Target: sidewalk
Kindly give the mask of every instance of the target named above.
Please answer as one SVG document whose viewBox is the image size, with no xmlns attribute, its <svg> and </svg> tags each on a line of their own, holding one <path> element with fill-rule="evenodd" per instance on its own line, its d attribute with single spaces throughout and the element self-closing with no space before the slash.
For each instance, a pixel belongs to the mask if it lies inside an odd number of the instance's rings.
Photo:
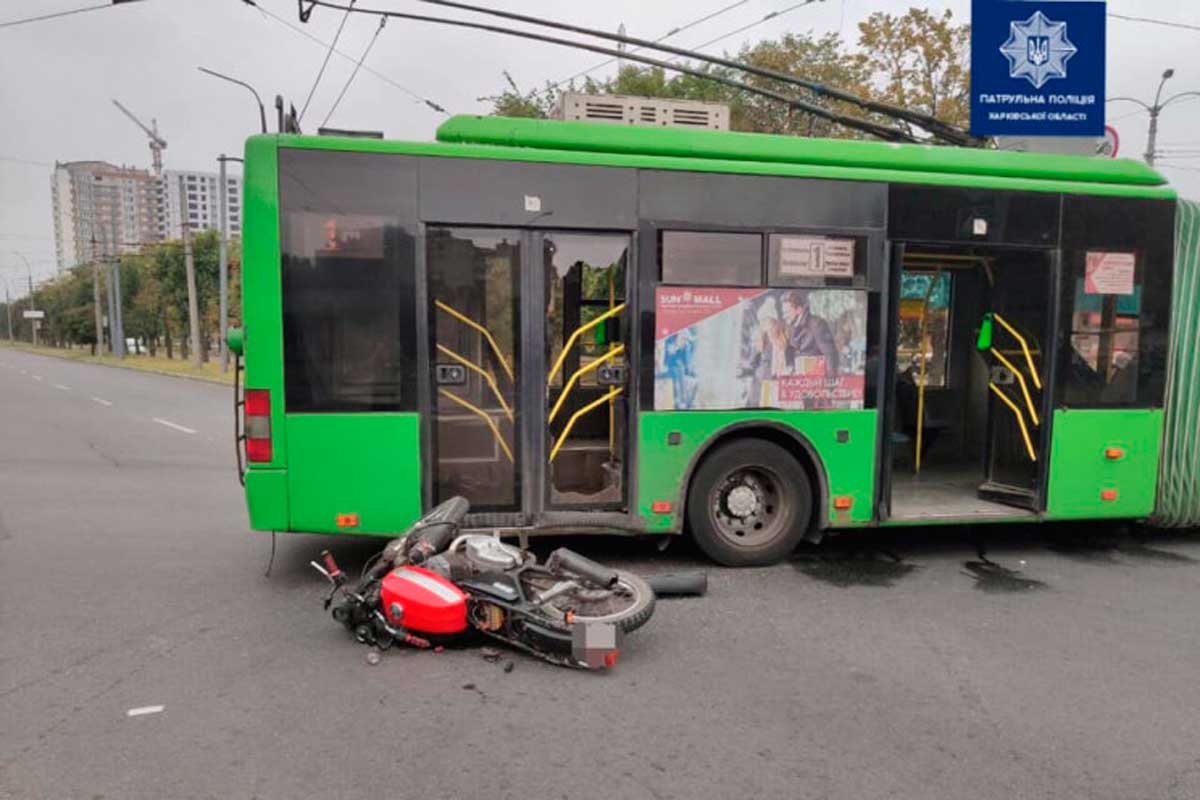
<svg viewBox="0 0 1200 800">
<path fill-rule="evenodd" d="M 214 359 L 197 369 L 192 367 L 190 361 L 145 355 L 129 355 L 122 359 L 118 359 L 111 356 L 93 356 L 88 349 L 64 349 L 4 341 L 0 341 L 0 347 L 69 360 L 193 379 L 232 385 L 233 379 L 232 356 L 229 371 L 222 376 L 218 361 Z"/>
</svg>

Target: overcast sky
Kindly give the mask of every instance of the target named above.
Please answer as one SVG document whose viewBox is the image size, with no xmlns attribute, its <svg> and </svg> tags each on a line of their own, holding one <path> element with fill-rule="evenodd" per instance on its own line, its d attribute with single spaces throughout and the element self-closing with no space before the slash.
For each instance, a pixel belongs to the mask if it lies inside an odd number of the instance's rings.
<svg viewBox="0 0 1200 800">
<path fill-rule="evenodd" d="M 273 126 L 272 97 L 278 92 L 301 107 L 324 56 L 324 48 L 238 0 L 147 0 L 137 3 L 0 30 L 0 224 L 0 273 L 11 280 L 25 273 L 17 250 L 33 261 L 35 280 L 54 271 L 49 179 L 54 161 L 94 159 L 149 168 L 150 155 L 144 135 L 110 104 L 113 97 L 147 120 L 153 116 L 169 146 L 164 156 L 167 169 L 215 169 L 218 153 L 239 154 L 245 136 L 258 130 L 257 112 L 248 92 L 197 72 L 201 64 L 251 82 L 264 97 Z M 490 34 L 391 20 L 366 62 L 389 79 L 360 72 L 329 125 L 383 130 L 387 137 L 428 140 L 443 117 L 392 84 L 398 84 L 456 113 L 485 111 L 489 105 L 477 99 L 502 88 L 501 70 L 508 70 L 523 89 L 564 78 L 605 59 L 589 53 Z M 1200 91 L 1200 31 L 1109 18 L 1108 96 L 1132 95 L 1150 101 L 1164 68 L 1177 70 L 1166 92 Z M 630 35 L 652 38 L 730 5 L 734 0 L 610 0 L 595 2 L 538 0 L 478 0 L 482 3 L 612 30 L 624 22 Z M 708 48 L 711 53 L 789 31 L 842 32 L 853 42 L 858 22 L 874 11 L 904 12 L 910 5 L 952 10 L 961 21 L 969 18 L 969 0 L 822 0 L 791 10 Z M 749 0 L 676 36 L 671 42 L 693 47 L 797 4 L 798 0 Z M 1190 148 L 1200 154 L 1200 98 L 1190 98 L 1162 112 L 1159 148 Z M 1109 11 L 1200 26 L 1200 5 L 1194 0 L 1109 0 Z M 303 122 L 306 130 L 316 130 L 353 68 L 353 62 L 334 55 Z M 1145 148 L 1147 116 L 1131 103 L 1111 103 L 1108 120 L 1120 131 L 1122 155 L 1138 158 Z M 97 4 L 96 0 L 0 0 L 0 21 Z M 1162 163 L 1163 171 L 1185 196 L 1200 198 L 1200 155 Z M 373 34 L 378 22 L 360 14 L 347 22 L 338 49 L 358 57 Z M 328 43 L 342 20 L 340 12 L 318 8 L 304 30 Z M 362 5 L 450 16 L 454 13 L 408 0 L 363 0 Z M 259 6 L 298 26 L 295 0 L 257 0 Z"/>
</svg>

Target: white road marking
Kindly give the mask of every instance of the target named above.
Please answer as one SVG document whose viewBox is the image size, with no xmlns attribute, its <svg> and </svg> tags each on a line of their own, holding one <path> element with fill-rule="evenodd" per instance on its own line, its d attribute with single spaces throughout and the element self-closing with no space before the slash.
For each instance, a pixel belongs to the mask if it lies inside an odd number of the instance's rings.
<svg viewBox="0 0 1200 800">
<path fill-rule="evenodd" d="M 170 428 L 189 434 L 195 434 L 199 432 L 194 429 L 160 418 L 152 418 L 155 422 Z"/>
<path fill-rule="evenodd" d="M 154 714 L 164 711 L 165 706 L 161 705 L 154 705 L 152 706 L 148 706 L 129 709 L 126 713 L 128 717 L 134 717 L 143 715 Z"/>
<path fill-rule="evenodd" d="M 70 391 L 70 387 L 66 385 L 62 384 L 53 384 L 54 388 L 65 391 Z"/>
<path fill-rule="evenodd" d="M 24 369 L 20 369 L 20 374 L 24 375 L 28 374 L 26 370 Z"/>
<path fill-rule="evenodd" d="M 33 375 L 34 380 L 39 381 L 43 381 L 43 377 L 39 375 Z"/>
<path fill-rule="evenodd" d="M 95 402 L 104 406 L 112 406 L 113 402 L 94 396 L 91 399 Z"/>
</svg>

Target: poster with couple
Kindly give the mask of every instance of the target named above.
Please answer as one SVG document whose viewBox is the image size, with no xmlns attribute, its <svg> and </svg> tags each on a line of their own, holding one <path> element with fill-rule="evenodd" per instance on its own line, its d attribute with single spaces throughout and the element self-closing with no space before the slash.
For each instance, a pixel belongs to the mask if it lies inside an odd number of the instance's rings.
<svg viewBox="0 0 1200 800">
<path fill-rule="evenodd" d="M 850 289 L 758 289 L 661 286 L 656 289 L 655 382 L 655 410 L 707 410 L 751 408 L 800 409 L 862 409 L 864 400 L 867 293 Z"/>
</svg>

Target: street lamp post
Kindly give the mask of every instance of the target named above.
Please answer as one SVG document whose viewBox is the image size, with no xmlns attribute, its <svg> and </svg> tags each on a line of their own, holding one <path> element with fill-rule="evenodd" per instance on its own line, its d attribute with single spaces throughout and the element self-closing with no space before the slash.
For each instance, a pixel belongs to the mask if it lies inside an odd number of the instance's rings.
<svg viewBox="0 0 1200 800">
<path fill-rule="evenodd" d="M 1132 102 L 1140 106 L 1149 113 L 1149 123 L 1147 149 L 1144 158 L 1148 165 L 1154 166 L 1157 154 L 1158 117 L 1164 109 L 1176 101 L 1193 96 L 1200 97 L 1200 92 L 1194 91 L 1188 91 L 1175 94 L 1165 100 L 1161 99 L 1163 90 L 1167 81 L 1174 77 L 1175 72 L 1172 67 L 1163 72 L 1155 97 L 1154 103 L 1150 105 L 1137 98 L 1131 97 L 1120 97 L 1112 98 L 1107 102 Z"/>
</svg>

